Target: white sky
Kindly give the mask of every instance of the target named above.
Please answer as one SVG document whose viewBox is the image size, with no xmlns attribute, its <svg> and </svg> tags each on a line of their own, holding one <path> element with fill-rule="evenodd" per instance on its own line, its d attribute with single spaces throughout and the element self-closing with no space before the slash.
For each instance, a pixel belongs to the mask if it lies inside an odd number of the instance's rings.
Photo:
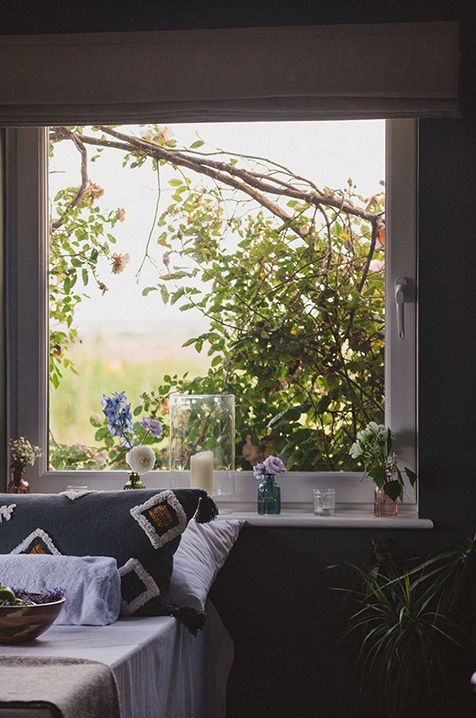
<svg viewBox="0 0 476 718">
<path fill-rule="evenodd" d="M 92 299 L 81 303 L 76 316 L 78 329 L 85 339 L 99 332 L 106 338 L 141 336 L 158 337 L 167 343 L 168 352 L 177 350 L 186 337 L 198 335 L 198 326 L 206 327 L 206 322 L 192 312 L 181 312 L 175 307 L 164 307 L 157 292 L 141 297 L 142 287 L 157 283 L 157 270 L 149 266 L 143 273 L 139 287 L 136 282 L 135 274 L 142 258 L 145 244 L 153 219 L 156 195 L 156 178 L 149 163 L 139 170 L 122 169 L 122 151 L 105 150 L 98 161 L 90 165 L 90 178 L 106 190 L 100 204 L 107 209 L 126 208 L 126 222 L 117 225 L 113 233 L 118 237 L 117 252 L 128 252 L 131 258 L 126 270 L 120 275 L 113 276 L 106 264 L 103 274 L 109 290 L 104 296 L 88 287 Z M 288 166 L 291 170 L 313 180 L 317 185 L 343 189 L 351 176 L 359 193 L 367 197 L 381 190 L 378 182 L 385 177 L 385 122 L 381 120 L 363 121 L 255 123 L 210 123 L 169 125 L 179 145 L 187 145 L 198 137 L 206 141 L 204 149 L 217 147 L 245 154 L 263 156 Z M 63 142 L 56 146 L 54 159 L 50 161 L 50 193 L 52 197 L 60 187 L 79 184 L 79 156 L 71 142 Z M 167 188 L 167 180 L 174 175 L 172 170 L 163 168 L 162 175 L 163 196 L 161 210 L 166 208 L 172 188 Z M 164 229 L 157 227 L 156 236 Z M 139 127 L 128 128 L 139 132 Z"/>
</svg>

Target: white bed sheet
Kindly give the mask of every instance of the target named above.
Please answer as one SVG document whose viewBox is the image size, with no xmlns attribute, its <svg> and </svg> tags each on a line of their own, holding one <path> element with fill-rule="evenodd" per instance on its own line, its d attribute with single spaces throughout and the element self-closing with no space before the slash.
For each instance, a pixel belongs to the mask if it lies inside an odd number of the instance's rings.
<svg viewBox="0 0 476 718">
<path fill-rule="evenodd" d="M 0 650 L 5 655 L 64 656 L 95 660 L 110 666 L 116 679 L 120 697 L 122 718 L 225 718 L 226 685 L 233 658 L 233 641 L 212 604 L 209 600 L 206 606 L 208 616 L 205 628 L 194 636 L 173 617 L 152 617 L 123 619 L 109 626 L 97 627 L 75 626 L 53 626 L 33 644 L 26 646 L 3 646 Z"/>
</svg>

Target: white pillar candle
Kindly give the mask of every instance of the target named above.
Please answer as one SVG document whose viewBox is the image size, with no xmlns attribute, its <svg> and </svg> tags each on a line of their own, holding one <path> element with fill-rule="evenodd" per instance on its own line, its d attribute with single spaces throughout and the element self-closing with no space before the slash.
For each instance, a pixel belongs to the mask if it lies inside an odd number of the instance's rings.
<svg viewBox="0 0 476 718">
<path fill-rule="evenodd" d="M 198 488 L 206 490 L 209 494 L 213 494 L 213 477 L 214 457 L 212 451 L 203 451 L 191 456 L 190 463 L 190 488 Z"/>
</svg>

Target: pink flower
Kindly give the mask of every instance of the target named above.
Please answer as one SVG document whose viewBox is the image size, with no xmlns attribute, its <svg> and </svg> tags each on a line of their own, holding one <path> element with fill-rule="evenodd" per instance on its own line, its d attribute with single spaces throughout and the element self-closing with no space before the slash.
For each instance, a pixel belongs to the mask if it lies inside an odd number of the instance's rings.
<svg viewBox="0 0 476 718">
<path fill-rule="evenodd" d="M 122 254 L 114 253 L 112 256 L 112 274 L 118 274 L 122 272 L 129 261 L 129 253 Z"/>
<path fill-rule="evenodd" d="M 116 211 L 116 219 L 121 222 L 124 222 L 126 218 L 126 210 L 123 208 L 118 208 Z"/>
<path fill-rule="evenodd" d="M 369 270 L 372 272 L 376 272 L 380 271 L 384 268 L 385 264 L 384 260 L 378 260 L 374 259 L 370 261 Z"/>
<path fill-rule="evenodd" d="M 146 132 L 142 133 L 142 139 L 150 143 L 162 146 L 162 145 L 166 145 L 172 140 L 173 136 L 172 132 L 169 127 L 164 126 L 158 129 L 157 133 L 152 129 L 147 130 Z"/>
<path fill-rule="evenodd" d="M 97 198 L 101 197 L 104 193 L 104 189 L 97 184 L 91 181 L 89 181 L 86 189 L 85 194 L 89 195 L 95 198 Z"/>
</svg>

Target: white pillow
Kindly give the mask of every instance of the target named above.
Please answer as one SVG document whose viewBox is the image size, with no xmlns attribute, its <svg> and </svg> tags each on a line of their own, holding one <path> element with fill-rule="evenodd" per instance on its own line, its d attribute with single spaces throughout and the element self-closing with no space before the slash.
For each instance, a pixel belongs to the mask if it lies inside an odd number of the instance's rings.
<svg viewBox="0 0 476 718">
<path fill-rule="evenodd" d="M 180 544 L 174 556 L 174 566 L 170 586 L 169 602 L 174 607 L 189 606 L 197 611 L 203 612 L 208 593 L 220 569 L 224 564 L 227 557 L 237 539 L 244 521 L 217 519 L 207 524 L 200 524 L 192 520 L 182 535 Z"/>
</svg>

